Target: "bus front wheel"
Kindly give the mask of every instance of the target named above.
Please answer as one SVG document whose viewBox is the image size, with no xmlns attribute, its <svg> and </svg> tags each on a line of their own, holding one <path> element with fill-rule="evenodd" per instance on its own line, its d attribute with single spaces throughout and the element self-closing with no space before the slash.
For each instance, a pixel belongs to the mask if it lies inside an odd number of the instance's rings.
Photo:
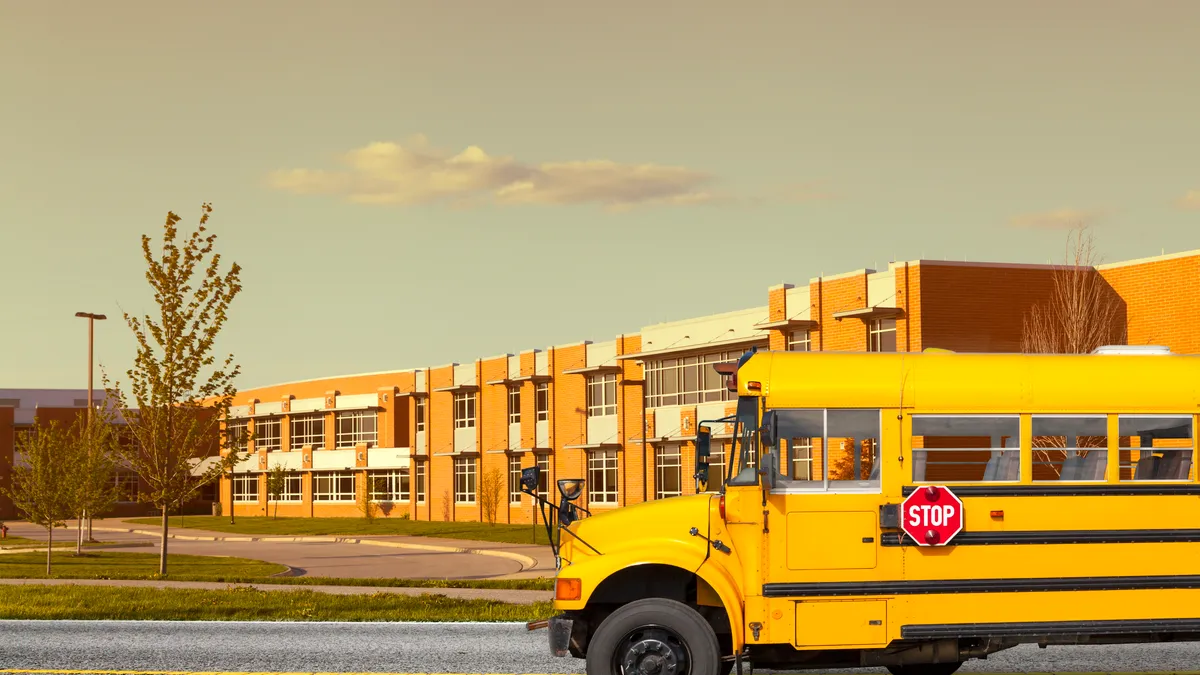
<svg viewBox="0 0 1200 675">
<path fill-rule="evenodd" d="M 712 627 L 695 609 L 677 601 L 659 598 L 648 598 L 629 603 L 612 613 L 602 622 L 589 642 L 586 671 L 588 675 L 650 675 L 719 675 L 723 666 L 717 637 Z"/>
<path fill-rule="evenodd" d="M 953 675 L 963 664 L 961 661 L 956 663 L 920 664 L 921 665 L 888 666 L 887 668 L 892 675 Z"/>
</svg>

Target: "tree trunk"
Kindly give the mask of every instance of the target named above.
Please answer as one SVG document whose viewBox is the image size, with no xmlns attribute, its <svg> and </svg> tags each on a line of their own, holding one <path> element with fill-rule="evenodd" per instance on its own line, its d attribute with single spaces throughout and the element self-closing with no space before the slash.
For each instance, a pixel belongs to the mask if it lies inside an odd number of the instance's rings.
<svg viewBox="0 0 1200 675">
<path fill-rule="evenodd" d="M 94 542 L 92 530 L 92 518 L 90 512 L 87 517 L 87 542 Z"/>
<path fill-rule="evenodd" d="M 77 522 L 77 545 L 76 556 L 82 556 L 83 532 L 83 517 L 81 516 Z"/>
<path fill-rule="evenodd" d="M 51 575 L 51 555 L 53 540 L 53 524 L 47 528 L 48 536 L 47 548 L 46 571 L 47 578 Z"/>
<path fill-rule="evenodd" d="M 160 553 L 160 563 L 159 574 L 165 576 L 167 572 L 168 533 L 168 528 L 169 522 L 168 517 L 169 509 L 164 505 L 162 511 L 162 527 Z"/>
</svg>

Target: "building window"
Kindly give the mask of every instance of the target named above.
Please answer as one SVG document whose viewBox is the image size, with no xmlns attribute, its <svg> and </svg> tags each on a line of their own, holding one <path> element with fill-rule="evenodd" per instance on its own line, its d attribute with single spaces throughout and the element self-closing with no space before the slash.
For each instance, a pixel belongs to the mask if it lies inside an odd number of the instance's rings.
<svg viewBox="0 0 1200 675">
<path fill-rule="evenodd" d="M 551 474 L 551 466 L 550 455 L 546 454 L 537 455 L 536 464 L 539 470 L 538 475 L 538 483 L 537 490 L 540 495 L 547 495 L 549 489 Z"/>
<path fill-rule="evenodd" d="M 540 382 L 536 384 L 535 391 L 536 421 L 548 421 L 549 401 L 549 384 L 545 382 Z"/>
<path fill-rule="evenodd" d="M 313 473 L 313 502 L 352 502 L 356 500 L 355 474 L 351 472 L 343 473 Z"/>
<path fill-rule="evenodd" d="M 117 470 L 114 474 L 113 479 L 113 483 L 117 491 L 117 502 L 136 502 L 139 494 L 139 482 L 137 473 L 129 470 Z"/>
<path fill-rule="evenodd" d="M 233 477 L 233 498 L 234 502 L 257 502 L 259 498 L 259 478 L 258 474 L 240 474 Z"/>
<path fill-rule="evenodd" d="M 423 504 L 426 500 L 426 462 L 417 462 L 416 465 L 415 487 L 416 495 L 416 500 L 418 504 Z"/>
<path fill-rule="evenodd" d="M 426 429 L 426 406 L 427 400 L 423 397 L 418 397 L 415 402 L 416 416 L 416 432 L 424 432 Z"/>
<path fill-rule="evenodd" d="M 237 452 L 246 452 L 248 449 L 248 420 L 240 419 L 242 420 L 231 420 L 226 422 L 226 434 L 227 442 L 232 444 Z"/>
<path fill-rule="evenodd" d="M 672 444 L 658 449 L 656 453 L 656 499 L 678 496 L 682 495 L 682 466 L 680 445 Z"/>
<path fill-rule="evenodd" d="M 368 477 L 371 494 L 371 500 L 381 502 L 409 502 L 410 488 L 410 474 L 408 469 L 396 469 L 394 470 L 369 472 Z"/>
<path fill-rule="evenodd" d="M 454 472 L 455 502 L 459 504 L 476 504 L 476 462 L 474 458 L 462 457 L 455 457 L 454 462 Z"/>
<path fill-rule="evenodd" d="M 367 447 L 374 447 L 377 442 L 377 414 L 373 411 L 351 411 L 336 413 L 336 435 L 335 442 L 337 448 L 352 448 L 361 443 L 365 443 Z"/>
<path fill-rule="evenodd" d="M 520 456 L 513 456 L 509 458 L 509 480 L 510 504 L 520 504 L 522 494 L 520 481 L 522 469 Z"/>
<path fill-rule="evenodd" d="M 271 451 L 280 449 L 281 445 L 281 419 L 277 417 L 259 418 L 254 421 L 254 442 L 256 451 L 261 450 Z"/>
<path fill-rule="evenodd" d="M 618 476 L 618 459 L 616 450 L 605 450 L 588 453 L 588 476 L 587 483 L 589 504 L 609 504 L 616 505 L 618 492 L 617 480 Z"/>
<path fill-rule="evenodd" d="M 325 445 L 325 416 L 322 412 L 313 414 L 293 415 L 290 421 L 290 446 L 294 451 L 308 445 L 313 449 L 323 449 Z"/>
<path fill-rule="evenodd" d="M 456 429 L 467 428 L 474 428 L 476 424 L 476 397 L 474 392 L 454 393 L 454 410 L 455 414 L 454 421 Z"/>
<path fill-rule="evenodd" d="M 728 391 L 724 376 L 716 372 L 713 366 L 722 363 L 736 362 L 742 355 L 741 350 L 701 355 L 645 362 L 646 402 L 647 407 L 694 404 L 704 402 L 731 401 L 736 399 L 736 393 Z"/>
<path fill-rule="evenodd" d="M 613 416 L 617 414 L 617 404 L 616 395 L 617 387 L 615 374 L 606 374 L 587 377 L 587 409 L 589 417 Z"/>
<path fill-rule="evenodd" d="M 869 352 L 897 352 L 897 321 L 893 318 L 871 320 L 869 324 Z"/>
<path fill-rule="evenodd" d="M 788 333 L 787 351 L 807 352 L 811 351 L 811 334 L 809 330 L 799 330 Z"/>
<path fill-rule="evenodd" d="M 519 424 L 521 420 L 520 386 L 511 386 L 508 390 L 508 420 L 509 424 Z"/>
<path fill-rule="evenodd" d="M 297 472 L 292 472 L 285 475 L 284 480 L 283 490 L 277 501 L 284 502 L 298 502 L 302 501 L 302 475 Z"/>
</svg>

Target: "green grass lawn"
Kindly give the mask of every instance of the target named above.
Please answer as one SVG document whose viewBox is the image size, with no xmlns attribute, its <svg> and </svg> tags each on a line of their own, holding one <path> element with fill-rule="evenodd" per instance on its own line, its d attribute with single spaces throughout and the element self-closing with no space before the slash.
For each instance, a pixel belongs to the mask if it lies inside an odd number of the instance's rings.
<svg viewBox="0 0 1200 675">
<path fill-rule="evenodd" d="M 11 620 L 229 620 L 286 621 L 528 621 L 546 618 L 553 614 L 552 602 L 541 602 L 528 605 L 503 603 L 495 601 L 454 599 L 436 595 L 408 596 L 386 593 L 340 596 L 299 589 L 292 591 L 265 591 L 248 588 L 216 590 L 168 589 L 29 585 L 5 587 L 0 596 L 0 619 Z"/>
<path fill-rule="evenodd" d="M 244 535 L 315 536 L 345 536 L 400 535 L 448 538 L 494 542 L 547 545 L 545 527 L 540 523 L 536 528 L 536 543 L 534 539 L 535 528 L 531 525 L 488 524 L 475 522 L 436 522 L 378 518 L 372 523 L 363 518 L 303 518 L 237 517 L 235 525 L 230 525 L 228 516 L 173 516 L 170 520 L 170 528 L 181 527 Z M 161 526 L 161 518 L 138 518 L 126 522 L 155 526 Z"/>
<path fill-rule="evenodd" d="M 72 551 L 55 551 L 52 555 L 52 577 L 68 579 L 157 579 L 159 557 L 157 553 L 89 552 L 77 557 Z M 168 578 L 181 580 L 202 581 L 258 580 L 286 570 L 284 565 L 241 558 L 185 555 L 168 555 Z M 37 552 L 0 555 L 0 578 L 45 578 L 45 550 Z"/>
</svg>

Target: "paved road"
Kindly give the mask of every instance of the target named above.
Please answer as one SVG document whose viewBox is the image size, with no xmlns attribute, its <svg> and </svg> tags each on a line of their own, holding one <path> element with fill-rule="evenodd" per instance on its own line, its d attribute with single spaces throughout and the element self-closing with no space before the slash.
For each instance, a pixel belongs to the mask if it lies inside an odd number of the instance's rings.
<svg viewBox="0 0 1200 675">
<path fill-rule="evenodd" d="M 512 559 L 467 553 L 454 553 L 331 542 L 227 541 L 191 541 L 172 539 L 167 546 L 170 553 L 181 554 L 242 557 L 284 564 L 297 569 L 297 575 L 360 578 L 426 578 L 483 579 L 514 574 L 521 571 L 521 563 Z M 101 541 L 127 543 L 129 548 L 104 548 L 109 551 L 151 552 L 158 541 L 154 536 L 124 532 L 94 531 L 94 537 Z M 10 534 L 45 542 L 45 530 L 25 523 L 11 522 Z M 55 541 L 73 542 L 74 528 L 68 532 L 60 529 L 55 532 Z"/>
<path fill-rule="evenodd" d="M 583 673 L 583 661 L 548 656 L 545 631 L 527 632 L 522 624 L 150 622 L 28 622 L 0 621 L 0 667 L 10 672 L 28 669 L 154 671 L 464 673 Z M 961 672 L 1092 672 L 1197 670 L 1200 665 L 1200 644 L 1179 643 L 1149 646 L 1018 648 L 966 665 Z M 883 669 L 842 672 L 884 673 Z"/>
</svg>

